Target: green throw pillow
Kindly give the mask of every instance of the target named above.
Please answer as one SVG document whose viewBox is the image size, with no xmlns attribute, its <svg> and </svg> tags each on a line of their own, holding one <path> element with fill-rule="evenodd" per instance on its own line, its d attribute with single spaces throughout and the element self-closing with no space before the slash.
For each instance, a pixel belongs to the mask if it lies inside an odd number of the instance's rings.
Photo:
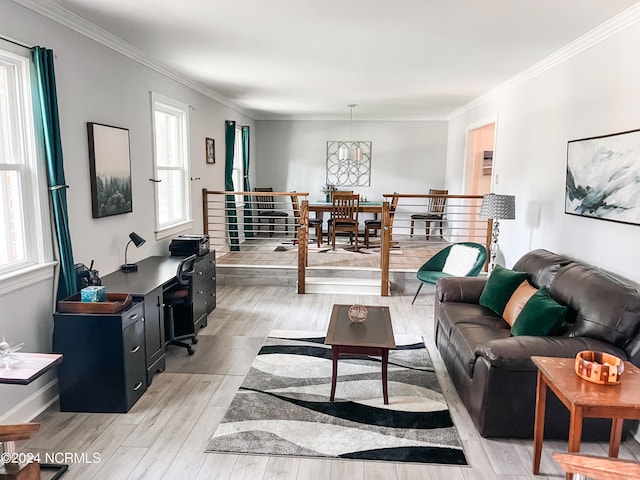
<svg viewBox="0 0 640 480">
<path fill-rule="evenodd" d="M 488 308 L 502 316 L 506 305 L 514 292 L 520 284 L 528 278 L 528 274 L 523 272 L 516 272 L 496 265 L 489 277 L 480 297 L 479 301 L 480 305 Z"/>
<path fill-rule="evenodd" d="M 527 302 L 517 317 L 511 330 L 513 336 L 529 335 L 534 336 L 544 336 L 550 333 L 556 325 L 560 324 L 565 319 L 567 312 L 567 307 L 561 305 L 551 298 L 546 288 L 540 288 Z"/>
</svg>

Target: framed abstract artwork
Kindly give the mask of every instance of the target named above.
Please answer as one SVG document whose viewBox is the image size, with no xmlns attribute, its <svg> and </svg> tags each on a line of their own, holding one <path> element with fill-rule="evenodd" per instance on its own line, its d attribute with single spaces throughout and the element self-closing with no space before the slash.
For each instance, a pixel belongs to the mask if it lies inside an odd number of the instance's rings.
<svg viewBox="0 0 640 480">
<path fill-rule="evenodd" d="M 209 164 L 215 164 L 215 140 L 212 138 L 206 137 L 205 141 L 206 163 Z"/>
<path fill-rule="evenodd" d="M 96 218 L 132 212 L 132 194 L 129 133 L 128 129 L 89 122 L 87 126 L 88 134 L 92 207 L 92 217 Z"/>
<path fill-rule="evenodd" d="M 565 213 L 630 224 L 640 224 L 640 129 L 625 132 L 569 141 L 567 149 L 567 162 L 565 200 Z"/>
</svg>

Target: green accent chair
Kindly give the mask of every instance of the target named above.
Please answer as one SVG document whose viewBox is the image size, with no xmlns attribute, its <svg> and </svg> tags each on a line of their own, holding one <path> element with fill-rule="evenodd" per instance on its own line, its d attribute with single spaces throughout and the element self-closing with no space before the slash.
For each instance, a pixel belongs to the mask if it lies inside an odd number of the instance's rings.
<svg viewBox="0 0 640 480">
<path fill-rule="evenodd" d="M 448 246 L 437 253 L 419 268 L 417 273 L 417 277 L 421 282 L 412 302 L 413 305 L 423 285 L 426 283 L 435 285 L 439 278 L 448 277 L 453 276 L 442 271 L 451 249 L 455 245 L 463 245 L 478 249 L 479 253 L 471 269 L 463 276 L 472 277 L 478 276 L 482 269 L 487 259 L 487 252 L 485 247 L 480 244 L 472 242 L 460 242 Z"/>
</svg>

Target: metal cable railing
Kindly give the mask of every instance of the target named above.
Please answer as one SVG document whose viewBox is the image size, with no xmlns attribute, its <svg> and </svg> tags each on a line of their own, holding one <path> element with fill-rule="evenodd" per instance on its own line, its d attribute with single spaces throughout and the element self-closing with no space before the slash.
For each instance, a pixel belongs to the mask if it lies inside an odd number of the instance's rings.
<svg viewBox="0 0 640 480">
<path fill-rule="evenodd" d="M 307 192 L 272 192 L 212 191 L 202 190 L 204 233 L 209 235 L 211 246 L 222 254 L 228 253 L 233 258 L 228 262 L 238 264 L 284 265 L 298 268 L 298 292 L 304 294 L 305 271 L 309 263 L 309 249 L 316 253 L 317 232 L 322 231 L 321 245 L 325 252 L 329 248 L 326 222 L 330 216 L 330 205 L 322 202 L 309 203 Z M 491 220 L 479 217 L 482 195 L 385 194 L 382 202 L 367 202 L 360 205 L 365 212 L 360 218 L 361 238 L 366 218 L 378 218 L 381 223 L 379 231 L 372 232 L 371 250 L 380 252 L 379 267 L 382 273 L 381 293 L 385 295 L 390 266 L 389 257 L 394 249 L 406 252 L 417 251 L 417 260 L 426 260 L 446 245 L 459 242 L 473 242 L 484 244 L 489 251 Z M 324 221 L 319 230 L 309 229 L 309 214 Z M 434 203 L 443 203 L 435 212 L 429 209 Z M 271 255 L 273 252 L 290 252 L 289 255 Z M 391 210 L 394 196 L 397 196 L 395 209 Z M 437 197 L 441 202 L 434 202 Z"/>
</svg>

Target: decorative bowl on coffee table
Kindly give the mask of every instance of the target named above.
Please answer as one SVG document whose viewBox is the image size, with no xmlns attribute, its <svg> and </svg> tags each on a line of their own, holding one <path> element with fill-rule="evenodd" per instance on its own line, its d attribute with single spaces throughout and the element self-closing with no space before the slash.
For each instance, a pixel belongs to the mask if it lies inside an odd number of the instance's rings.
<svg viewBox="0 0 640 480">
<path fill-rule="evenodd" d="M 368 312 L 365 306 L 360 304 L 356 304 L 350 306 L 348 310 L 348 316 L 352 323 L 358 324 L 363 322 L 366 320 Z"/>
<path fill-rule="evenodd" d="M 598 384 L 607 385 L 615 385 L 621 383 L 621 376 L 624 370 L 624 364 L 621 359 L 609 353 L 594 351 L 581 351 L 576 355 L 575 362 L 575 370 L 577 375 L 587 381 Z"/>
</svg>

